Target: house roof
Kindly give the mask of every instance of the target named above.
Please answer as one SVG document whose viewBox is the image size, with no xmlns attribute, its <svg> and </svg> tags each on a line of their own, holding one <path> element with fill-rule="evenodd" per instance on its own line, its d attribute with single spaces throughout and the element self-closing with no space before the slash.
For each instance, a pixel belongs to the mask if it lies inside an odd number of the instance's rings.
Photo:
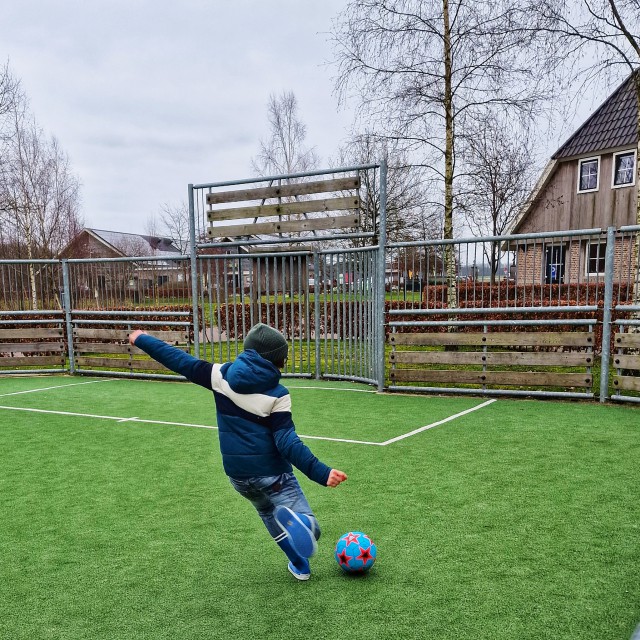
<svg viewBox="0 0 640 640">
<path fill-rule="evenodd" d="M 162 252 L 166 258 L 170 254 L 181 255 L 179 249 L 175 246 L 170 238 L 145 235 L 121 232 L 102 230 L 91 228 L 85 229 L 105 242 L 121 251 L 130 241 L 142 241 L 148 245 L 149 253 L 153 253 Z"/>
<path fill-rule="evenodd" d="M 85 227 L 74 237 L 58 255 L 61 256 L 73 254 L 73 248 L 82 236 L 89 236 L 103 245 L 117 256 L 122 257 L 141 257 L 146 256 L 159 258 L 165 261 L 180 257 L 183 255 L 170 238 L 102 230 Z"/>
<path fill-rule="evenodd" d="M 567 141 L 551 157 L 558 160 L 637 144 L 637 101 L 632 73 L 627 78 Z"/>
<path fill-rule="evenodd" d="M 559 164 L 568 159 L 595 153 L 600 153 L 637 144 L 637 120 L 638 108 L 633 77 L 632 73 L 615 90 L 551 157 L 528 198 L 510 227 L 507 233 L 517 233 L 543 191 L 553 176 Z"/>
</svg>

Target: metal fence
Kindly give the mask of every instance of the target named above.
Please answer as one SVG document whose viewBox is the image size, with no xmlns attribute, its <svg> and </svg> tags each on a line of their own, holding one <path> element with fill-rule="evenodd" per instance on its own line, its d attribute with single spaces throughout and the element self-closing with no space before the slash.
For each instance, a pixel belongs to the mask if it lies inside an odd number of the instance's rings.
<svg viewBox="0 0 640 640">
<path fill-rule="evenodd" d="M 354 249 L 349 251 L 319 250 L 311 252 L 261 253 L 255 265 L 255 277 L 241 277 L 247 270 L 246 263 L 251 261 L 244 253 L 198 257 L 198 279 L 201 284 L 199 306 L 203 310 L 199 344 L 208 357 L 221 362 L 232 358 L 241 350 L 244 337 L 255 323 L 264 322 L 278 328 L 287 337 L 291 346 L 290 355 L 284 370 L 285 375 L 321 378 L 341 378 L 377 384 L 374 362 L 375 344 L 373 273 L 376 267 L 377 249 Z M 345 273 L 358 274 L 356 278 L 345 277 Z"/>
<path fill-rule="evenodd" d="M 617 401 L 640 402 L 640 366 L 638 353 L 640 353 L 640 267 L 638 263 L 640 235 L 640 226 L 627 226 L 617 230 L 609 229 L 608 242 L 609 258 L 612 266 L 607 271 L 608 292 L 609 296 L 605 303 L 605 309 L 611 309 L 611 317 L 604 318 L 612 335 L 612 355 L 608 352 L 603 354 L 603 361 L 608 368 L 602 378 L 609 380 L 609 365 L 612 369 L 611 383 L 613 390 L 611 399 Z M 615 288 L 616 279 L 621 280 L 625 285 Z M 603 385 L 602 394 L 606 393 Z"/>
<path fill-rule="evenodd" d="M 188 256 L 178 256 L 169 260 L 145 257 L 112 259 L 27 261 L 0 261 L 0 365 L 3 374 L 38 373 L 61 373 L 122 376 L 131 375 L 146 377 L 172 377 L 170 372 L 154 373 L 155 363 L 144 362 L 137 351 L 128 344 L 127 335 L 132 329 L 143 328 L 151 331 L 182 332 L 187 336 L 183 343 L 189 344 L 193 303 L 190 293 L 190 261 Z"/>
<path fill-rule="evenodd" d="M 607 399 L 612 385 L 615 390 L 623 386 L 629 393 L 615 392 L 613 399 L 637 401 L 639 362 L 631 351 L 636 347 L 635 337 L 612 337 L 612 327 L 636 327 L 638 279 L 636 243 L 638 228 L 615 229 L 611 228 L 428 242 L 390 243 L 387 248 L 388 330 L 392 351 L 389 390 L 490 395 L 516 395 Z M 609 368 L 612 340 L 622 340 L 616 375 L 611 379 Z"/>
<path fill-rule="evenodd" d="M 291 345 L 290 355 L 283 373 L 287 376 L 344 379 L 375 384 L 382 388 L 384 379 L 383 308 L 385 291 L 377 284 L 383 276 L 381 254 L 385 230 L 384 199 L 385 166 L 376 164 L 317 171 L 285 176 L 272 176 L 189 186 L 193 244 L 192 257 L 197 273 L 194 282 L 194 294 L 203 313 L 194 316 L 194 324 L 201 323 L 196 332 L 196 348 L 217 359 L 230 359 L 241 350 L 244 337 L 252 325 L 260 321 L 273 325 L 286 335 Z M 254 220 L 245 226 L 248 231 L 270 226 L 255 222 L 262 214 L 286 209 L 310 212 L 279 217 L 307 223 L 310 230 L 282 232 L 261 233 L 219 238 L 211 241 L 211 216 L 220 212 L 214 205 L 229 202 L 239 208 L 223 210 L 227 217 L 237 218 L 236 212 L 253 212 Z M 360 227 L 352 229 L 336 229 L 328 223 L 329 214 L 345 202 L 346 185 L 355 185 L 349 192 L 359 207 Z M 373 195 L 380 205 L 381 216 L 365 215 Z M 304 193 L 306 184 L 310 194 L 281 197 L 279 193 Z M 325 199 L 330 189 L 337 198 Z M 370 218 L 372 227 L 361 223 Z"/>
<path fill-rule="evenodd" d="M 58 260 L 6 260 L 0 262 L 0 312 L 36 311 L 45 309 L 50 310 L 61 310 L 63 306 L 60 296 L 63 289 L 62 262 Z"/>
<path fill-rule="evenodd" d="M 65 307 L 62 262 L 55 260 L 5 260 L 0 263 L 0 357 L 0 365 L 3 374 L 44 373 L 58 373 L 67 371 L 66 362 L 67 345 L 65 339 Z"/>
<path fill-rule="evenodd" d="M 291 346 L 284 376 L 351 380 L 375 385 L 381 390 L 457 394 L 561 397 L 640 402 L 640 275 L 638 269 L 638 227 L 596 229 L 491 237 L 390 243 L 385 240 L 384 165 L 372 165 L 293 176 L 297 180 L 348 175 L 361 190 L 373 182 L 379 186 L 381 207 L 374 227 L 345 233 L 328 232 L 297 237 L 264 236 L 208 242 L 205 230 L 207 194 L 233 189 L 269 191 L 263 185 L 286 184 L 287 176 L 189 186 L 193 246 L 189 256 L 76 260 L 0 261 L 0 371 L 5 374 L 31 372 L 156 377 L 171 376 L 128 345 L 127 334 L 134 328 L 145 328 L 200 357 L 220 361 L 232 360 L 242 350 L 245 334 L 259 320 L 283 331 Z"/>
</svg>

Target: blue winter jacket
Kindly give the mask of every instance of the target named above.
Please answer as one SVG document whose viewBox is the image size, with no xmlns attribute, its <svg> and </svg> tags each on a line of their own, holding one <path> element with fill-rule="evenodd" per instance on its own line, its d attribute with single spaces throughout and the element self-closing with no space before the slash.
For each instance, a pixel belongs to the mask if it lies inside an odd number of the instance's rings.
<svg viewBox="0 0 640 640">
<path fill-rule="evenodd" d="M 280 370 L 253 350 L 246 350 L 233 362 L 214 364 L 198 359 L 147 334 L 141 334 L 134 344 L 169 369 L 184 376 L 191 381 L 213 391 L 216 405 L 220 447 L 224 469 L 228 476 L 239 479 L 260 476 L 272 476 L 292 471 L 292 464 L 318 484 L 326 485 L 331 469 L 316 458 L 296 434 L 291 412 L 291 400 L 288 390 L 280 384 Z"/>
</svg>

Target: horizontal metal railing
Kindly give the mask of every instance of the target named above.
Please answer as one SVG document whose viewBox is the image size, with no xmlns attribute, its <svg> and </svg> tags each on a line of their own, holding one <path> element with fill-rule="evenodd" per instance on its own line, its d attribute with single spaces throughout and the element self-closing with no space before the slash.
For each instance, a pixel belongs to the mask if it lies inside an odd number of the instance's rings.
<svg viewBox="0 0 640 640">
<path fill-rule="evenodd" d="M 106 372 L 74 368 L 72 327 L 181 328 L 191 331 L 195 355 L 220 360 L 233 359 L 242 348 L 245 334 L 256 321 L 265 321 L 281 329 L 291 342 L 290 359 L 283 373 L 288 376 L 345 379 L 379 385 L 385 374 L 379 367 L 385 331 L 494 329 L 592 325 L 599 327 L 599 343 L 594 350 L 600 355 L 602 379 L 599 398 L 640 403 L 640 392 L 612 387 L 613 381 L 622 375 L 631 380 L 638 372 L 613 366 L 620 350 L 611 355 L 612 330 L 634 332 L 640 327 L 640 274 L 638 267 L 639 225 L 614 229 L 589 229 L 460 239 L 388 242 L 384 247 L 384 281 L 380 277 L 382 255 L 379 246 L 344 247 L 317 244 L 277 247 L 281 239 L 266 239 L 260 251 L 247 253 L 245 241 L 216 243 L 215 254 L 55 260 L 0 260 L 0 328 L 62 326 L 67 334 L 69 367 L 37 370 L 45 373 L 65 371 L 102 375 Z M 277 180 L 283 176 L 193 185 L 204 194 L 218 188 Z M 378 171 L 379 164 L 306 173 L 298 177 L 355 171 Z M 536 395 L 527 390 L 492 389 L 491 393 L 509 395 Z M 34 372 L 30 369 L 4 369 L 2 373 Z M 158 375 L 114 371 L 116 375 Z M 380 315 L 380 302 L 386 298 L 384 316 Z M 394 385 L 413 392 L 408 385 Z M 459 393 L 475 392 L 461 387 Z"/>
</svg>

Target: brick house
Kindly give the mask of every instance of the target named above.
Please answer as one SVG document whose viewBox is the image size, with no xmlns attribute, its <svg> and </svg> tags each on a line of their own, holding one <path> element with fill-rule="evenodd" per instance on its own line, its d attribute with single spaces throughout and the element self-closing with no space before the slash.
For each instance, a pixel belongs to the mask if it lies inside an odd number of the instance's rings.
<svg viewBox="0 0 640 640">
<path fill-rule="evenodd" d="M 72 294 L 80 298 L 96 295 L 99 290 L 105 295 L 110 295 L 119 299 L 131 296 L 137 301 L 164 286 L 173 288 L 186 286 L 188 277 L 188 263 L 181 259 L 182 255 L 170 238 L 85 228 L 59 253 L 58 258 L 79 259 L 95 259 L 89 267 L 74 269 L 73 288 Z M 101 258 L 139 258 L 145 259 L 128 263 L 100 262 Z"/>
<path fill-rule="evenodd" d="M 115 258 L 126 257 L 155 256 L 168 258 L 172 255 L 180 255 L 179 249 L 175 246 L 170 238 L 102 230 L 90 228 L 83 228 L 58 255 L 59 258 Z"/>
<path fill-rule="evenodd" d="M 603 229 L 636 224 L 637 187 L 636 182 L 637 126 L 638 110 L 633 78 L 631 74 L 551 157 L 527 202 L 509 230 L 508 234 L 524 234 L 586 229 Z M 605 245 L 603 235 L 582 240 L 557 238 L 546 243 L 510 245 L 509 249 L 515 253 L 516 277 L 520 281 L 548 284 L 575 283 L 604 273 Z M 633 257 L 633 244 L 618 238 L 615 249 L 615 278 L 620 279 L 629 271 Z"/>
</svg>

